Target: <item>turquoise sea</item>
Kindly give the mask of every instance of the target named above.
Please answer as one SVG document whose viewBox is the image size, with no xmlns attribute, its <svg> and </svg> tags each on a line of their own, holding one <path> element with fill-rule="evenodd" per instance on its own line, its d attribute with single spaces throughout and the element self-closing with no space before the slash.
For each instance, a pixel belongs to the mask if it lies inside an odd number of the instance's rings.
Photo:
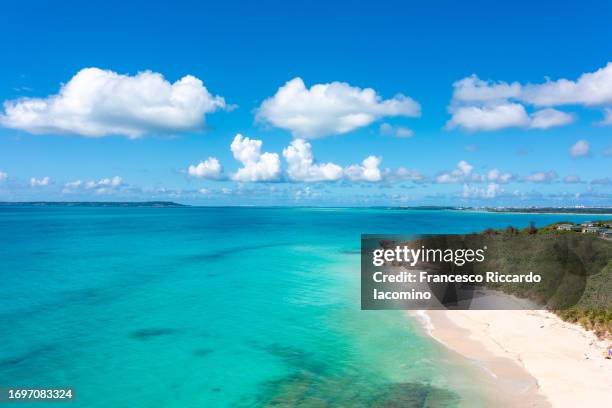
<svg viewBox="0 0 612 408">
<path fill-rule="evenodd" d="M 52 406 L 107 407 L 360 407 L 483 406 L 479 369 L 430 340 L 418 324 L 401 311 L 361 311 L 359 297 L 359 246 L 361 233 L 465 233 L 492 227 L 543 225 L 560 220 L 587 221 L 594 216 L 382 209 L 263 208 L 146 208 L 27 206 L 0 206 L 0 387 L 17 386 L 74 387 L 76 402 L 48 404 Z"/>
</svg>

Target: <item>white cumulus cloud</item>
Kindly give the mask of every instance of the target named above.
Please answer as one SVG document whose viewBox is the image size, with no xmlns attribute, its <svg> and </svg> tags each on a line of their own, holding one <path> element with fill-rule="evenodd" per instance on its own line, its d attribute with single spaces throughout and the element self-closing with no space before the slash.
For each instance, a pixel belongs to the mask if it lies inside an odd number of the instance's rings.
<svg viewBox="0 0 612 408">
<path fill-rule="evenodd" d="M 362 161 L 362 165 L 354 165 L 348 166 L 345 170 L 345 174 L 348 179 L 352 181 L 358 181 L 377 182 L 382 180 L 382 173 L 379 167 L 382 160 L 382 158 L 371 155 Z"/>
<path fill-rule="evenodd" d="M 199 78 L 188 75 L 173 83 L 168 82 L 161 74 L 149 71 L 141 72 L 133 76 L 119 74 L 113 71 L 96 68 L 84 68 L 59 89 L 59 93 L 45 98 L 23 98 L 4 102 L 4 114 L 0 115 L 0 123 L 6 127 L 23 130 L 35 134 L 74 134 L 89 137 L 98 137 L 110 135 L 123 135 L 134 138 L 151 133 L 174 133 L 198 130 L 204 126 L 204 115 L 226 107 L 223 97 L 211 95 Z"/>
<path fill-rule="evenodd" d="M 548 80 L 542 84 L 529 84 L 523 87 L 521 98 L 526 102 L 538 106 L 554 106 L 574 104 L 590 106 L 599 105 L 607 105 L 612 104 L 612 62 L 609 62 L 606 66 L 592 73 L 584 73 L 579 76 L 577 80 L 560 79 L 555 81 Z"/>
<path fill-rule="evenodd" d="M 475 74 L 457 81 L 453 85 L 453 99 L 457 101 L 469 102 L 501 101 L 510 98 L 514 98 L 519 96 L 521 91 L 521 85 L 516 82 L 509 84 L 505 82 L 496 82 L 480 80 Z"/>
<path fill-rule="evenodd" d="M 473 166 L 467 162 L 462 160 L 457 164 L 456 168 L 451 171 L 446 172 L 442 172 L 436 176 L 436 182 L 442 184 L 462 182 L 470 178 L 472 174 Z"/>
<path fill-rule="evenodd" d="M 188 175 L 192 177 L 209 179 L 216 180 L 221 178 L 222 171 L 222 167 L 218 159 L 213 157 L 209 157 L 205 160 L 196 165 L 190 165 L 188 168 Z"/>
<path fill-rule="evenodd" d="M 572 123 L 574 120 L 574 115 L 563 112 L 555 109 L 547 108 L 535 112 L 531 117 L 531 121 L 529 127 L 536 129 L 546 129 L 558 126 L 563 126 Z"/>
<path fill-rule="evenodd" d="M 604 119 L 598 124 L 605 125 L 612 124 L 612 61 L 596 72 L 583 73 L 575 80 L 564 79 L 552 80 L 548 79 L 543 83 L 527 84 L 487 81 L 481 80 L 475 75 L 461 79 L 453 84 L 454 91 L 449 110 L 452 116 L 447 124 L 448 128 L 460 127 L 470 131 L 489 131 L 512 127 L 518 127 L 534 129 L 544 129 L 567 125 L 574 122 L 576 116 L 551 108 L 556 106 L 575 105 L 586 107 L 603 107 Z M 529 113 L 525 108 L 530 105 L 535 108 L 544 107 L 546 108 Z"/>
<path fill-rule="evenodd" d="M 505 184 L 515 179 L 515 176 L 510 172 L 503 172 L 496 168 L 490 170 L 485 174 L 481 174 L 475 171 L 473 165 L 472 165 L 462 159 L 452 171 L 443 171 L 436 176 L 436 182 L 441 184 L 460 183 L 472 183 L 493 182 L 496 184 Z"/>
<path fill-rule="evenodd" d="M 575 143 L 575 144 L 571 146 L 569 150 L 572 157 L 578 157 L 585 156 L 589 155 L 590 151 L 590 146 L 589 142 L 583 139 L 579 140 Z"/>
<path fill-rule="evenodd" d="M 231 176 L 233 180 L 243 182 L 272 181 L 278 180 L 281 172 L 279 155 L 276 153 L 261 153 L 262 141 L 245 137 L 238 133 L 233 140 L 230 147 L 235 159 L 241 162 L 244 166 Z"/>
<path fill-rule="evenodd" d="M 516 177 L 510 172 L 501 172 L 500 170 L 496 169 L 492 169 L 488 171 L 486 176 L 486 180 L 499 183 L 507 183 L 513 180 Z"/>
<path fill-rule="evenodd" d="M 35 187 L 44 186 L 48 186 L 50 182 L 50 178 L 47 176 L 44 177 L 39 179 L 38 179 L 34 177 L 30 178 L 30 186 Z"/>
<path fill-rule="evenodd" d="M 308 139 L 337 134 L 342 134 L 366 126 L 383 117 L 396 116 L 416 117 L 420 116 L 420 105 L 410 97 L 399 94 L 390 99 L 384 99 L 373 89 L 355 87 L 343 82 L 335 82 L 323 84 L 316 84 L 307 89 L 301 78 L 297 77 L 289 81 L 278 90 L 275 95 L 267 99 L 262 103 L 257 112 L 257 120 L 268 123 L 276 127 L 291 131 L 294 137 Z"/>
<path fill-rule="evenodd" d="M 340 179 L 344 173 L 342 167 L 333 163 L 328 163 L 316 164 L 312 153 L 311 144 L 302 139 L 294 139 L 288 147 L 283 150 L 283 155 L 288 164 L 287 173 L 289 179 L 295 181 L 311 182 L 328 181 L 334 181 Z"/>
<path fill-rule="evenodd" d="M 513 127 L 525 127 L 529 125 L 530 121 L 529 117 L 525 109 L 521 104 L 515 103 L 502 103 L 498 104 L 479 106 L 462 106 L 455 108 L 451 108 L 452 116 L 447 124 L 447 128 L 451 129 L 456 127 L 460 127 L 470 131 L 490 131 Z"/>
<path fill-rule="evenodd" d="M 5 181 L 8 177 L 8 174 L 6 172 L 0 171 L 0 183 Z"/>
</svg>

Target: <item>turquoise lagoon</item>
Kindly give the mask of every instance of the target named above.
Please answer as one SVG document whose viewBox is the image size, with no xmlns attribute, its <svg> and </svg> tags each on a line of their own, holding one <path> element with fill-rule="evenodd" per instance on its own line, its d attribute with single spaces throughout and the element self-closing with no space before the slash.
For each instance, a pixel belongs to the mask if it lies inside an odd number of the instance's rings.
<svg viewBox="0 0 612 408">
<path fill-rule="evenodd" d="M 483 406 L 482 370 L 446 350 L 426 336 L 419 324 L 400 311 L 361 311 L 359 296 L 359 251 L 360 233 L 463 233 L 511 225 L 523 227 L 533 220 L 538 226 L 561 220 L 586 221 L 594 216 L 379 209 L 273 208 L 144 208 L 33 206 L 0 206 L 0 273 L 2 292 L 0 299 L 0 387 L 17 386 L 74 387 L 76 402 L 48 404 L 52 406 L 107 407 L 358 407 Z"/>
</svg>

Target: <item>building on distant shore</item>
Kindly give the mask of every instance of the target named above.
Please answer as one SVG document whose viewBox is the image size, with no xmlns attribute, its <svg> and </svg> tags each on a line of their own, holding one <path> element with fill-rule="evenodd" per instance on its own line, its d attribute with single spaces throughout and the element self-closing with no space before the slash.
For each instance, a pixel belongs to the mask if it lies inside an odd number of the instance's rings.
<svg viewBox="0 0 612 408">
<path fill-rule="evenodd" d="M 599 235 L 603 238 L 612 238 L 612 228 L 607 228 L 605 229 L 601 229 L 599 233 Z"/>
<path fill-rule="evenodd" d="M 573 224 L 560 224 L 556 226 L 556 229 L 562 231 L 582 231 L 582 229 L 580 226 Z"/>
<path fill-rule="evenodd" d="M 585 233 L 595 233 L 595 234 L 599 233 L 602 229 L 602 228 L 595 226 L 583 226 L 582 228 L 582 232 Z"/>
</svg>

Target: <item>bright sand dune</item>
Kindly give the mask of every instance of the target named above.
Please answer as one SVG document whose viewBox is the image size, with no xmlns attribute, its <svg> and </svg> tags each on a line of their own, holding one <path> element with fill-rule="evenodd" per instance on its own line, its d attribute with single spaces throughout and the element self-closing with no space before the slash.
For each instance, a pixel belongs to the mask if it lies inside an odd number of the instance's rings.
<svg viewBox="0 0 612 408">
<path fill-rule="evenodd" d="M 478 363 L 492 376 L 500 392 L 510 396 L 508 406 L 535 407 L 550 405 L 554 407 L 612 407 L 612 360 L 604 359 L 603 354 L 609 342 L 597 340 L 595 336 L 576 325 L 564 322 L 552 313 L 544 311 L 512 310 L 476 310 L 458 311 L 435 310 L 422 313 L 430 334 L 449 348 Z M 549 402 L 543 404 L 541 395 Z"/>
</svg>

